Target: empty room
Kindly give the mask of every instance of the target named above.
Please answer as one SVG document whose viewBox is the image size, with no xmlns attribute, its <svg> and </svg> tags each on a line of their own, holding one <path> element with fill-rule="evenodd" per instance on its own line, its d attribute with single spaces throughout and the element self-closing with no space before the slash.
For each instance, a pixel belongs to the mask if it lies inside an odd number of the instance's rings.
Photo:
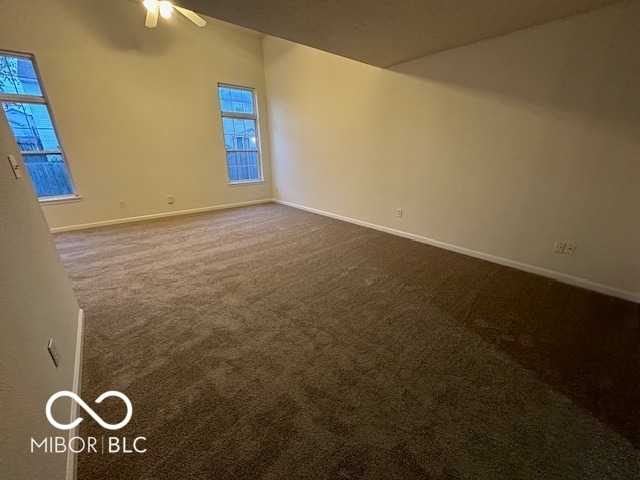
<svg viewBox="0 0 640 480">
<path fill-rule="evenodd" d="M 428 0 L 420 1 L 197 0 L 0 0 L 0 480 L 194 479 L 640 479 L 640 54 L 640 0 Z"/>
</svg>

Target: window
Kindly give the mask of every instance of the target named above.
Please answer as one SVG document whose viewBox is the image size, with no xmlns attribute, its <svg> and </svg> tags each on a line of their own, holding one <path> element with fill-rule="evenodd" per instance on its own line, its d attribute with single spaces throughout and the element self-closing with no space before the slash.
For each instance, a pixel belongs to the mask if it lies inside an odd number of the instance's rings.
<svg viewBox="0 0 640 480">
<path fill-rule="evenodd" d="M 0 53 L 0 103 L 11 128 L 24 160 L 25 166 L 38 197 L 42 200 L 76 196 L 75 191 L 52 118 L 49 106 L 35 68 L 34 59 L 25 55 Z"/>
<path fill-rule="evenodd" d="M 222 124 L 226 154 L 226 159 L 229 178 L 230 183 L 243 183 L 261 181 L 262 176 L 259 146 L 258 121 L 254 90 L 248 88 L 225 85 L 220 84 L 218 89 L 222 120 Z"/>
</svg>

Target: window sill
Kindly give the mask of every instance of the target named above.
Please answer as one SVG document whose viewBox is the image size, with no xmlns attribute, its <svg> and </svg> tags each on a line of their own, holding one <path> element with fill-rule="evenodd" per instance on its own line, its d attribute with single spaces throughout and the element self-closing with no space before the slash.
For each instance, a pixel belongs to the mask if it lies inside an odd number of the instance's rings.
<svg viewBox="0 0 640 480">
<path fill-rule="evenodd" d="M 248 181 L 230 182 L 227 184 L 230 186 L 245 186 L 257 184 L 262 184 L 266 182 L 263 180 L 250 180 L 252 181 Z"/>
<path fill-rule="evenodd" d="M 79 195 L 67 195 L 63 196 L 47 197 L 38 198 L 41 205 L 48 205 L 66 203 L 76 202 L 81 200 L 83 198 Z"/>
</svg>

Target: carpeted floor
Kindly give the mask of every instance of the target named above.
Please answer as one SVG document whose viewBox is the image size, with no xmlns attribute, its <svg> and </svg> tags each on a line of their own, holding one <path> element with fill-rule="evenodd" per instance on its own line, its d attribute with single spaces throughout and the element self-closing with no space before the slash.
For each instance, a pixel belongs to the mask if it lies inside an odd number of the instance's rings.
<svg viewBox="0 0 640 480">
<path fill-rule="evenodd" d="M 132 399 L 133 420 L 115 435 L 147 438 L 145 454 L 80 454 L 78 480 L 117 479 L 393 479 L 456 478 L 479 479 L 640 479 L 640 361 L 639 306 L 525 273 L 284 206 L 265 205 L 57 235 L 56 241 L 86 317 L 82 398 L 90 404 L 106 390 L 120 390 Z M 94 407 L 106 421 L 120 422 L 125 411 L 118 399 Z M 82 424 L 81 435 L 112 436 L 88 417 Z"/>
</svg>

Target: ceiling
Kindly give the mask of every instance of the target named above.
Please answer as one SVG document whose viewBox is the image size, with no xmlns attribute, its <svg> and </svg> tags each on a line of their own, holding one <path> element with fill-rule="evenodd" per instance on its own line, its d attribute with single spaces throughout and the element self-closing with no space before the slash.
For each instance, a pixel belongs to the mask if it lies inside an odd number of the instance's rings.
<svg viewBox="0 0 640 480">
<path fill-rule="evenodd" d="M 537 25 L 568 16 L 616 3 L 621 0 L 347 0 L 179 0 L 180 4 L 199 13 L 260 32 L 289 40 L 380 67 L 388 67 L 431 54 Z"/>
</svg>

